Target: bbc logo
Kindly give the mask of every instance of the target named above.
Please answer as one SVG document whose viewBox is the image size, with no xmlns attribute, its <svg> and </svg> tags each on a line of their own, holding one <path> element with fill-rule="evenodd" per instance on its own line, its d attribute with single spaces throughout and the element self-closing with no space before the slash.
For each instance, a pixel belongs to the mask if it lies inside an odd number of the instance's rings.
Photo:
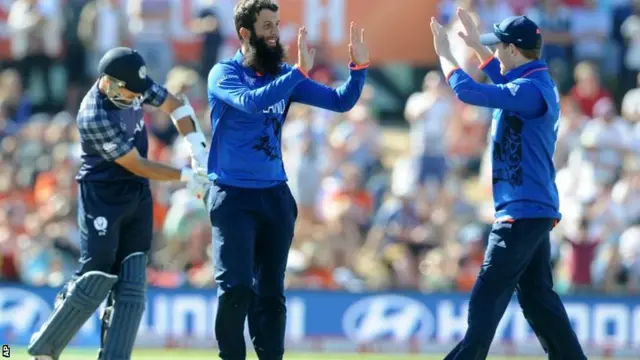
<svg viewBox="0 0 640 360">
<path fill-rule="evenodd" d="M 10 346 L 8 345 L 2 345 L 2 357 L 5 358 L 10 358 Z"/>
</svg>

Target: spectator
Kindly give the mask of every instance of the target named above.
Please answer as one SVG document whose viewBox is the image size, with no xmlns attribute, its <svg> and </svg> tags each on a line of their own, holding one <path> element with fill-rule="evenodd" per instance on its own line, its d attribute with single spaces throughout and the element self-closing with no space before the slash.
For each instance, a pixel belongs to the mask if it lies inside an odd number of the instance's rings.
<svg viewBox="0 0 640 360">
<path fill-rule="evenodd" d="M 0 124 L 4 123 L 4 126 L 0 127 L 0 139 L 5 135 L 11 135 L 19 131 L 32 115 L 32 104 L 29 96 L 24 91 L 20 76 L 16 70 L 8 69 L 0 73 L 0 103 L 3 119 Z"/>
<path fill-rule="evenodd" d="M 640 72 L 636 77 L 636 88 L 628 91 L 625 95 L 623 99 L 621 107 L 622 109 L 622 116 L 629 121 L 635 123 L 640 123 Z"/>
<path fill-rule="evenodd" d="M 567 90 L 570 80 L 570 70 L 573 63 L 572 57 L 573 53 L 573 37 L 571 33 L 572 27 L 572 12 L 556 0 L 542 0 L 539 5 L 529 10 L 527 16 L 532 20 L 537 23 L 543 32 L 544 40 L 544 44 L 542 52 L 544 59 L 548 64 L 550 73 L 562 91 Z"/>
<path fill-rule="evenodd" d="M 454 100 L 441 74 L 432 70 L 426 75 L 423 82 L 422 91 L 412 94 L 407 101 L 404 114 L 410 125 L 410 143 L 411 153 L 419 165 L 419 180 L 421 184 L 430 179 L 434 179 L 443 184 L 447 171 L 447 163 L 446 152 L 447 148 L 446 139 L 443 135 L 447 132 L 454 106 Z"/>
<path fill-rule="evenodd" d="M 569 244 L 570 248 L 566 264 L 568 268 L 571 291 L 576 292 L 587 291 L 592 289 L 591 266 L 595 258 L 596 250 L 603 240 L 600 236 L 604 236 L 604 232 L 594 233 L 588 215 L 577 219 L 577 226 L 575 226 L 573 232 L 568 232 L 564 234 L 564 241 Z"/>
<path fill-rule="evenodd" d="M 588 122 L 581 135 L 581 143 L 585 150 L 585 165 L 592 167 L 592 171 L 596 178 L 594 179 L 597 186 L 614 182 L 623 164 L 624 158 L 627 152 L 631 150 L 630 128 L 623 118 L 616 116 L 614 104 L 610 99 L 605 98 L 598 101 L 594 107 L 593 114 L 597 117 Z"/>
<path fill-rule="evenodd" d="M 632 88 L 635 84 L 633 82 L 640 74 L 640 0 L 632 0 L 632 6 L 633 12 L 622 24 L 620 28 L 620 32 L 626 42 L 625 43 L 625 48 L 623 64 L 625 71 L 623 73 L 621 84 L 625 90 Z"/>
<path fill-rule="evenodd" d="M 601 9 L 596 0 L 584 0 L 584 6 L 578 7 L 572 9 L 572 25 L 571 29 L 574 40 L 574 54 L 576 61 L 591 61 L 601 72 L 604 67 L 603 59 L 606 53 L 608 38 L 611 34 L 611 16 Z"/>
<path fill-rule="evenodd" d="M 157 82 L 164 83 L 167 75 L 171 68 L 174 60 L 173 47 L 171 43 L 167 43 L 167 39 L 171 38 L 170 25 L 172 16 L 171 7 L 172 2 L 169 0 L 129 0 L 128 3 L 129 30 L 133 46 L 143 57 L 146 60 L 148 75 Z"/>
<path fill-rule="evenodd" d="M 489 113 L 482 108 L 473 106 L 462 105 L 456 115 L 452 115 L 448 128 L 448 133 L 446 139 L 448 144 L 447 153 L 449 163 L 456 167 L 459 176 L 466 178 L 470 176 L 477 176 L 480 170 L 482 155 L 487 144 L 487 134 L 491 119 Z"/>
<path fill-rule="evenodd" d="M 202 40 L 201 44 L 201 48 L 199 72 L 202 80 L 206 82 L 209 72 L 214 65 L 218 62 L 220 51 L 224 41 L 223 34 L 216 8 L 216 0 L 204 0 L 201 4 L 201 8 L 190 24 L 190 28 L 194 34 L 201 36 Z"/>
<path fill-rule="evenodd" d="M 79 33 L 79 26 L 81 22 L 81 15 L 83 7 L 87 4 L 87 0 L 68 0 L 62 8 L 63 32 L 63 37 L 65 44 L 64 60 L 67 83 L 66 110 L 71 113 L 75 114 L 80 104 L 82 94 L 88 81 L 87 62 L 87 52 Z"/>
<path fill-rule="evenodd" d="M 375 216 L 373 225 L 368 235 L 365 245 L 365 249 L 378 254 L 391 273 L 391 282 L 393 287 L 404 288 L 414 288 L 418 286 L 419 280 L 418 265 L 425 249 L 424 243 L 425 239 L 424 233 L 421 229 L 421 222 L 417 200 L 417 186 L 416 177 L 411 176 L 413 163 L 410 158 L 402 158 L 397 161 L 394 167 L 391 184 L 391 190 L 393 197 L 386 201 Z"/>
<path fill-rule="evenodd" d="M 574 70 L 574 78 L 576 83 L 570 91 L 570 97 L 579 104 L 582 111 L 587 117 L 592 117 L 595 103 L 602 98 L 611 98 L 610 92 L 601 85 L 600 74 L 598 68 L 592 63 L 583 61 L 577 64 Z"/>
<path fill-rule="evenodd" d="M 106 52 L 111 48 L 124 45 L 128 35 L 126 14 L 121 9 L 117 0 L 90 0 L 82 9 L 77 30 L 78 36 L 81 40 L 87 52 L 87 73 L 92 79 L 96 79 L 99 75 L 97 70 L 99 61 Z"/>
<path fill-rule="evenodd" d="M 290 109 L 289 118 L 283 128 L 283 143 L 285 163 L 292 193 L 298 204 L 298 221 L 301 226 L 309 226 L 317 221 L 315 207 L 321 180 L 321 165 L 322 149 L 317 142 L 313 132 L 313 119 L 311 115 L 312 109 L 307 106 L 295 104 Z"/>
<path fill-rule="evenodd" d="M 37 102 L 41 110 L 50 110 L 53 105 L 53 96 L 51 82 L 51 70 L 54 58 L 58 56 L 61 50 L 60 20 L 58 17 L 57 8 L 54 3 L 44 0 L 17 0 L 12 4 L 8 19 L 8 24 L 12 32 L 11 47 L 13 57 L 17 62 L 17 66 L 21 75 L 23 84 L 31 84 L 34 69 L 39 72 L 43 93 L 42 100 Z"/>
<path fill-rule="evenodd" d="M 560 126 L 558 132 L 558 136 L 555 157 L 555 161 L 556 167 L 560 169 L 565 167 L 568 163 L 571 151 L 580 146 L 580 136 L 589 118 L 583 114 L 578 103 L 570 98 L 565 98 L 562 100 Z"/>
</svg>

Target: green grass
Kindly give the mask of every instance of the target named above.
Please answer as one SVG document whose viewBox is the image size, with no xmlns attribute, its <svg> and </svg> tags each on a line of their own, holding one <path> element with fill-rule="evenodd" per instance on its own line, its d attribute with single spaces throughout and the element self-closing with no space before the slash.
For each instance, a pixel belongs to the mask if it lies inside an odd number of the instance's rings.
<svg viewBox="0 0 640 360">
<path fill-rule="evenodd" d="M 284 356 L 286 360 L 380 360 L 384 359 L 403 360 L 442 360 L 444 355 L 435 356 L 433 355 L 407 355 L 385 354 L 343 354 L 321 353 L 291 353 Z M 133 355 L 132 360 L 150 360 L 154 359 L 165 360 L 171 359 L 200 360 L 213 360 L 217 359 L 217 353 L 213 350 L 169 350 L 165 349 L 153 350 L 148 350 L 136 350 Z M 80 350 L 70 349 L 62 354 L 60 360 L 92 360 L 96 359 L 96 351 L 90 350 Z M 10 359 L 21 360 L 27 360 L 29 359 L 24 348 L 12 349 L 12 353 Z M 544 358 L 518 357 L 496 357 L 490 356 L 489 359 L 494 360 L 541 360 Z M 254 360 L 255 358 L 252 353 L 248 359 Z"/>
</svg>

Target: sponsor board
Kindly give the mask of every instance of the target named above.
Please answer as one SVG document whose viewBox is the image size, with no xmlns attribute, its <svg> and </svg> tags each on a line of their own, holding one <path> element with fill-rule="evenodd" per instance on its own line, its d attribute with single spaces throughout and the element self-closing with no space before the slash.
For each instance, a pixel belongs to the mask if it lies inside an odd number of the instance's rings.
<svg viewBox="0 0 640 360">
<path fill-rule="evenodd" d="M 288 318 L 287 329 L 287 342 L 293 348 L 324 350 L 385 351 L 423 351 L 449 347 L 460 339 L 466 329 L 467 295 L 455 294 L 383 293 L 357 293 L 314 291 L 289 291 L 287 295 Z M 215 289 L 167 289 L 149 288 L 146 310 L 139 333 L 138 345 L 151 347 L 172 346 L 209 347 L 215 344 L 214 326 L 217 302 Z M 616 353 L 640 353 L 640 299 L 636 297 L 580 297 L 563 297 L 568 313 L 578 337 L 586 347 L 597 349 L 615 349 Z M 58 289 L 50 288 L 35 288 L 10 284 L 0 285 L 0 343 L 21 346 L 28 344 L 30 336 L 46 320 Z M 509 306 L 496 332 L 494 348 L 540 351 L 537 340 L 523 316 L 518 304 L 514 301 Z M 98 346 L 100 323 L 98 310 L 73 340 L 72 346 Z"/>
</svg>

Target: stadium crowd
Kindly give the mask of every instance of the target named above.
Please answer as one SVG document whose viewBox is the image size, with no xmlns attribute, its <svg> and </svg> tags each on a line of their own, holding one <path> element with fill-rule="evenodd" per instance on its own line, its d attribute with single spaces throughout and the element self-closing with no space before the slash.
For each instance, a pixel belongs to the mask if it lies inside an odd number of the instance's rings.
<svg viewBox="0 0 640 360">
<path fill-rule="evenodd" d="M 417 289 L 421 291 L 469 291 L 482 263 L 486 238 L 493 219 L 488 139 L 491 111 L 462 104 L 453 97 L 440 72 L 432 71 L 425 76 L 422 89 L 408 97 L 404 113 L 407 126 L 401 131 L 386 129 L 374 111 L 375 88 L 367 86 L 359 103 L 350 112 L 338 114 L 294 104 L 283 129 L 282 144 L 290 185 L 298 203 L 299 215 L 294 242 L 289 259 L 287 285 L 291 288 L 345 289 L 353 292 L 368 289 Z M 56 287 L 70 277 L 77 264 L 79 234 L 76 225 L 76 184 L 74 178 L 80 155 L 74 116 L 82 93 L 94 82 L 97 59 L 109 48 L 126 42 L 143 52 L 153 76 L 171 91 L 186 93 L 198 112 L 205 132 L 209 133 L 204 78 L 230 38 L 217 29 L 215 1 L 208 1 L 194 17 L 191 30 L 203 36 L 201 62 L 192 67 L 174 66 L 170 47 L 164 46 L 163 19 L 169 10 L 168 1 L 130 0 L 128 9 L 120 9 L 113 0 L 70 0 L 57 18 L 43 0 L 15 0 L 10 10 L 8 23 L 11 30 L 13 62 L 3 63 L 0 84 L 0 280 Z M 541 26 L 546 40 L 543 54 L 561 89 L 562 114 L 556 158 L 557 180 L 564 217 L 552 234 L 556 288 L 562 292 L 638 293 L 640 284 L 640 0 L 476 0 L 442 1 L 438 13 L 456 40 L 459 29 L 454 12 L 458 5 L 472 10 L 484 31 L 509 14 L 527 14 Z M 210 253 L 211 228 L 205 207 L 177 184 L 154 182 L 154 230 L 156 235 L 149 268 L 149 283 L 163 287 L 212 287 L 214 283 Z M 180 166 L 188 164 L 188 154 L 170 119 L 156 112 L 147 115 L 151 157 Z M 461 64 L 480 81 L 485 81 L 474 56 L 460 43 L 454 46 Z M 341 83 L 331 64 L 322 61 L 310 75 L 329 86 Z M 67 86 L 49 73 L 56 61 L 64 65 Z M 63 43 L 67 49 L 63 60 L 55 57 Z M 65 100 L 64 110 L 55 108 L 56 97 Z"/>
</svg>

